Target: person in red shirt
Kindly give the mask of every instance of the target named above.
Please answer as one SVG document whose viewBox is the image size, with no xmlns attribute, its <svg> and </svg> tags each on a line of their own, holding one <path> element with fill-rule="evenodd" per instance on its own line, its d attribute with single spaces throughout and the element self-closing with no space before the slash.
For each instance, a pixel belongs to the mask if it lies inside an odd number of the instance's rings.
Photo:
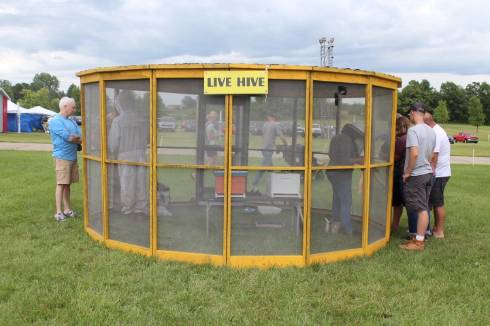
<svg viewBox="0 0 490 326">
<path fill-rule="evenodd" d="M 407 117 L 399 116 L 396 120 L 396 129 L 395 152 L 394 164 L 392 205 L 393 209 L 393 218 L 392 229 L 394 233 L 398 232 L 400 218 L 403 211 L 404 202 L 403 193 L 403 183 L 402 178 L 404 170 L 404 165 L 405 161 L 407 132 L 410 125 L 410 121 Z"/>
</svg>

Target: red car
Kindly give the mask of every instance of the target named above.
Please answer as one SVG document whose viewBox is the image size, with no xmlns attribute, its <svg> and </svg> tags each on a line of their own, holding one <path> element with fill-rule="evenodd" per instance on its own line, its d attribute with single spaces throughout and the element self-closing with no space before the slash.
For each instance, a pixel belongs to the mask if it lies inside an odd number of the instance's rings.
<svg viewBox="0 0 490 326">
<path fill-rule="evenodd" d="M 455 142 L 474 143 L 478 143 L 479 139 L 478 137 L 465 132 L 459 132 L 458 134 L 454 135 L 454 140 Z"/>
</svg>

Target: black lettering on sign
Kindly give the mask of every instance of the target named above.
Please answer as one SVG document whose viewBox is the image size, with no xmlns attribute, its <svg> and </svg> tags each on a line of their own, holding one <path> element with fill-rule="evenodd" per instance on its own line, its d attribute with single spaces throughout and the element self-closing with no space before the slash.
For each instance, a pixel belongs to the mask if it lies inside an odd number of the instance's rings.
<svg viewBox="0 0 490 326">
<path fill-rule="evenodd" d="M 245 86 L 245 77 L 238 77 L 237 80 L 237 85 L 238 87 Z"/>
<path fill-rule="evenodd" d="M 231 87 L 231 77 L 226 77 L 226 85 L 227 87 Z"/>
<path fill-rule="evenodd" d="M 212 82 L 212 79 L 208 77 L 207 80 L 207 86 L 210 87 L 214 87 L 211 82 Z"/>
<path fill-rule="evenodd" d="M 260 77 L 258 78 L 259 82 L 259 86 L 263 87 L 265 84 L 265 82 L 264 77 Z"/>
<path fill-rule="evenodd" d="M 225 85 L 226 78 L 217 78 L 218 82 L 218 84 L 221 88 L 222 87 Z"/>
</svg>

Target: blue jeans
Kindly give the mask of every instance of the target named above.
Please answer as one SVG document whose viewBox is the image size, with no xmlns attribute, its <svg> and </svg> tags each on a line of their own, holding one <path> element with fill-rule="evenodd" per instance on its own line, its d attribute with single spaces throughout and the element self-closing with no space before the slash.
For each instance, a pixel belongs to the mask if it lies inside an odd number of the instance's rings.
<svg viewBox="0 0 490 326">
<path fill-rule="evenodd" d="M 418 215 L 418 212 L 414 211 L 408 212 L 410 211 L 407 211 L 408 219 L 408 223 L 409 233 L 415 234 L 416 232 L 417 234 Z M 431 218 L 430 210 L 428 211 L 429 223 L 427 227 L 427 230 L 430 230 L 430 216 Z"/>
<path fill-rule="evenodd" d="M 352 204 L 352 171 L 328 171 L 327 176 L 332 185 L 333 190 L 332 211 L 332 219 L 335 221 L 341 221 L 343 229 L 346 233 L 352 233 L 352 228 L 350 212 Z"/>
<path fill-rule="evenodd" d="M 261 166 L 272 166 L 273 164 L 272 155 L 273 157 L 273 151 L 271 150 L 263 150 L 262 153 L 263 159 L 262 157 Z M 253 183 L 252 182 L 253 187 L 257 187 L 263 175 L 266 171 L 262 170 L 258 171 L 254 178 Z"/>
</svg>

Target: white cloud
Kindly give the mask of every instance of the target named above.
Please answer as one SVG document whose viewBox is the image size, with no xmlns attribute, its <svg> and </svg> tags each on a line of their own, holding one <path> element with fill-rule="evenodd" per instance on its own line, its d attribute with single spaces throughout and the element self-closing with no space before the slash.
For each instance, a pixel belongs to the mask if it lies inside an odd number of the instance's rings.
<svg viewBox="0 0 490 326">
<path fill-rule="evenodd" d="M 78 77 L 74 76 L 76 72 L 87 69 L 87 67 L 106 66 L 114 65 L 116 63 L 100 58 L 83 55 L 66 51 L 42 51 L 31 53 L 27 53 L 17 50 L 9 50 L 2 52 L 0 59 L 0 79 L 6 79 L 15 82 L 30 82 L 36 73 L 43 72 L 47 72 L 55 75 L 59 78 L 62 89 L 66 89 L 72 82 L 78 84 Z"/>
<path fill-rule="evenodd" d="M 318 39 L 322 36 L 335 37 L 334 66 L 356 68 L 383 72 L 397 71 L 406 76 L 419 73 L 463 79 L 470 76 L 480 77 L 490 75 L 490 30 L 488 23 L 490 8 L 485 1 L 460 2 L 437 0 L 413 0 L 387 1 L 381 0 L 353 1 L 310 0 L 298 1 L 209 0 L 195 1 L 150 0 L 143 2 L 133 0 L 81 1 L 47 0 L 43 2 L 32 0 L 19 0 L 0 6 L 0 79 L 29 82 L 36 72 L 46 71 L 69 81 L 77 71 L 102 66 L 150 63 L 205 62 L 281 63 L 288 64 L 318 65 L 319 61 Z"/>
<path fill-rule="evenodd" d="M 19 13 L 17 9 L 14 7 L 10 6 L 6 4 L 0 4 L 0 15 L 16 15 Z"/>
</svg>

